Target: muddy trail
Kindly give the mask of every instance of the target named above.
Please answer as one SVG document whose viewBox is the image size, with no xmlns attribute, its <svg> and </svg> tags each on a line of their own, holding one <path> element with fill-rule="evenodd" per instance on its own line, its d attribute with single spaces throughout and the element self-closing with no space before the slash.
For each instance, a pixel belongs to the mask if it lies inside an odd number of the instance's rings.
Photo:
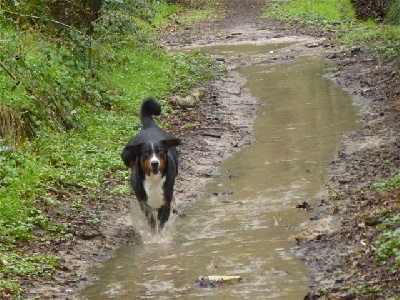
<svg viewBox="0 0 400 300">
<path fill-rule="evenodd" d="M 165 47 L 172 50 L 188 46 L 219 45 L 289 43 L 288 47 L 276 51 L 268 59 L 268 66 L 277 66 L 302 56 L 325 56 L 338 64 L 328 77 L 338 85 L 350 93 L 362 119 L 361 128 L 344 136 L 339 149 L 328 168 L 328 178 L 313 207 L 313 217 L 298 229 L 296 253 L 302 258 L 309 269 L 310 288 L 307 295 L 301 295 L 298 299 L 370 299 L 385 299 L 400 293 L 399 270 L 394 268 L 394 261 L 379 264 L 374 257 L 372 245 L 375 236 L 379 233 L 378 222 L 368 222 L 385 212 L 398 215 L 400 191 L 382 192 L 365 189 L 373 183 L 393 177 L 400 168 L 400 124 L 399 80 L 396 71 L 398 60 L 374 60 L 360 50 L 352 53 L 337 50 L 328 33 L 293 27 L 289 30 L 282 23 L 272 22 L 261 18 L 264 1 L 223 1 L 221 8 L 222 20 L 198 24 L 192 28 L 170 27 L 159 41 Z M 179 150 L 181 160 L 180 173 L 175 190 L 177 205 L 183 212 L 204 194 L 206 185 L 212 180 L 221 176 L 219 169 L 223 161 L 254 142 L 253 123 L 256 113 L 257 103 L 245 87 L 245 79 L 235 71 L 236 62 L 216 54 L 215 62 L 228 68 L 227 74 L 199 87 L 204 95 L 199 103 L 193 108 L 177 108 L 174 114 L 161 120 L 172 124 L 171 134 L 179 137 L 184 141 Z M 45 299 L 81 299 L 78 292 L 96 279 L 89 273 L 89 269 L 114 256 L 117 249 L 124 245 L 134 245 L 139 239 L 130 222 L 130 197 L 118 198 L 98 192 L 105 201 L 95 203 L 89 200 L 85 204 L 89 208 L 77 215 L 65 203 L 65 217 L 72 226 L 74 238 L 59 245 L 43 245 L 43 252 L 57 252 L 63 257 L 63 266 L 51 279 L 38 282 L 26 281 L 25 286 L 29 292 L 26 298 L 41 297 Z M 104 184 L 110 186 L 119 184 L 128 178 L 114 179 L 104 178 Z M 85 220 L 95 218 L 102 220 L 97 224 L 87 224 Z M 264 58 L 256 57 L 241 64 L 251 63 Z M 188 130 L 187 123 L 192 124 Z M 55 214 L 54 219 L 60 218 Z"/>
</svg>

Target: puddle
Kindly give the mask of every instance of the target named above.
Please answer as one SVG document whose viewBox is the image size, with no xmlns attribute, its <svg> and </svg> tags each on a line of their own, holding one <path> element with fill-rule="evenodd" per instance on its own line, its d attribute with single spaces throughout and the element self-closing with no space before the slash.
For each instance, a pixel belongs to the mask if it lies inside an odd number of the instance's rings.
<svg viewBox="0 0 400 300">
<path fill-rule="evenodd" d="M 173 51 L 185 52 L 188 53 L 195 52 L 199 52 L 210 55 L 222 56 L 231 60 L 240 59 L 244 57 L 251 58 L 256 57 L 260 57 L 271 54 L 275 51 L 291 45 L 295 44 L 294 40 L 293 42 L 281 43 L 258 44 L 256 43 L 250 44 L 246 43 L 246 44 L 225 45 L 211 46 L 195 47 L 191 46 L 178 49 Z"/>
<path fill-rule="evenodd" d="M 322 77 L 327 62 L 321 58 L 301 58 L 294 62 L 270 66 L 261 63 L 239 68 L 239 72 L 248 79 L 247 87 L 258 100 L 257 117 L 254 124 L 256 143 L 225 162 L 221 169 L 223 176 L 213 181 L 208 187 L 209 196 L 199 200 L 186 211 L 188 217 L 175 220 L 170 226 L 168 239 L 150 240 L 140 245 L 122 247 L 114 258 L 92 271 L 100 279 L 81 292 L 84 299 L 219 299 L 301 299 L 308 289 L 307 270 L 301 260 L 293 255 L 291 250 L 295 245 L 294 237 L 299 224 L 310 217 L 312 213 L 296 209 L 296 205 L 306 201 L 310 203 L 323 184 L 325 168 L 332 159 L 343 133 L 357 128 L 357 116 L 349 95 Z M 196 278 L 205 275 L 238 275 L 245 279 L 242 283 L 216 288 L 198 288 L 195 284 Z"/>
</svg>

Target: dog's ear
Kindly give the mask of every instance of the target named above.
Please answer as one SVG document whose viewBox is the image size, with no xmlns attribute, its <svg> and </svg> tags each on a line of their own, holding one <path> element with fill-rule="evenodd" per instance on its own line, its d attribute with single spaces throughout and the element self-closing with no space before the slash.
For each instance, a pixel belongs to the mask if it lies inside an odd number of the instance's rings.
<svg viewBox="0 0 400 300">
<path fill-rule="evenodd" d="M 124 149 L 124 152 L 127 151 L 137 155 L 140 154 L 142 144 L 137 144 L 133 145 L 126 145 Z"/>
<path fill-rule="evenodd" d="M 121 157 L 124 163 L 127 167 L 133 168 L 135 164 L 137 156 L 140 154 L 140 145 L 128 145 L 126 146 L 125 146 L 121 154 Z"/>
<path fill-rule="evenodd" d="M 181 140 L 179 139 L 173 138 L 175 139 L 171 139 L 165 140 L 163 141 L 167 147 L 177 146 L 181 144 Z"/>
</svg>

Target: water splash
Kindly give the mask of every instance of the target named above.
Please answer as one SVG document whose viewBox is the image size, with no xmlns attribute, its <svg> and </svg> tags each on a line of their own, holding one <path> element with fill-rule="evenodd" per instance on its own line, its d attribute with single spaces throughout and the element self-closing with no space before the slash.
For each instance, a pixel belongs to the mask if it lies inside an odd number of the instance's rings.
<svg viewBox="0 0 400 300">
<path fill-rule="evenodd" d="M 135 231 L 140 237 L 141 242 L 144 244 L 148 244 L 171 243 L 173 240 L 173 226 L 176 219 L 177 215 L 172 213 L 168 221 L 165 225 L 163 229 L 159 230 L 157 227 L 155 231 L 155 229 L 151 228 L 145 216 L 141 210 L 139 203 L 135 200 L 131 200 L 131 218 L 133 227 Z"/>
</svg>

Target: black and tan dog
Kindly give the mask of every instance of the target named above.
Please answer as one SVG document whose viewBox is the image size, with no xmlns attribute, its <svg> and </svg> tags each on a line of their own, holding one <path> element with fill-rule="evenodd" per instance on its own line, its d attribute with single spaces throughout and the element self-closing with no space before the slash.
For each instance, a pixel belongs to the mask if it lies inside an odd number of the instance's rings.
<svg viewBox="0 0 400 300">
<path fill-rule="evenodd" d="M 158 210 L 157 218 L 159 227 L 162 228 L 168 220 L 171 212 L 171 202 L 173 199 L 173 190 L 176 177 L 178 173 L 178 155 L 175 146 L 180 145 L 180 140 L 168 136 L 167 133 L 158 127 L 151 116 L 161 114 L 161 106 L 152 98 L 145 98 L 142 104 L 140 114 L 142 126 L 142 130 L 132 139 L 126 144 L 121 155 L 126 166 L 131 168 L 131 176 L 130 183 L 142 210 L 144 212 L 152 227 L 156 227 L 156 221 L 153 216 L 152 210 Z"/>
</svg>

